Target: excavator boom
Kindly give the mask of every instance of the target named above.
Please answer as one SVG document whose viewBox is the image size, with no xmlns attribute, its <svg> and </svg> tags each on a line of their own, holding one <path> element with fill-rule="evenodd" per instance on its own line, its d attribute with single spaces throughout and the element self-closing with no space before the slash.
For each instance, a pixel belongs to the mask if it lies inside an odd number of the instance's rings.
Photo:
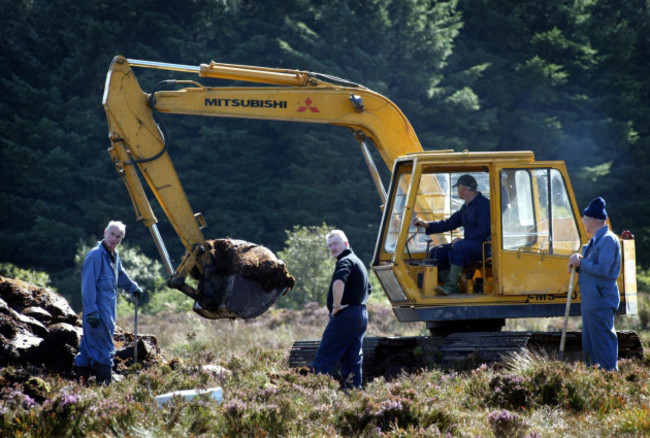
<svg viewBox="0 0 650 438">
<path fill-rule="evenodd" d="M 216 281 L 207 278 L 207 271 L 212 277 L 220 278 L 214 271 L 214 255 L 203 234 L 206 223 L 202 215 L 193 212 L 168 152 L 168 137 L 159 118 L 159 114 L 179 114 L 301 122 L 342 126 L 350 129 L 358 141 L 381 200 L 385 201 L 386 193 L 368 147 L 374 145 L 388 168 L 402 155 L 423 151 L 409 122 L 396 105 L 383 96 L 357 84 L 330 76 L 302 71 L 216 63 L 202 64 L 198 67 L 127 59 L 118 55 L 113 61 L 107 75 L 103 103 L 108 122 L 111 146 L 108 150 L 118 173 L 123 179 L 133 203 L 137 218 L 150 230 L 170 279 L 169 284 L 196 300 L 204 317 L 253 317 L 267 309 L 280 293 L 286 292 L 287 287 L 273 288 L 272 292 L 257 290 L 256 283 L 229 276 Z M 266 84 L 252 87 L 208 87 L 193 79 L 161 81 L 151 93 L 143 92 L 131 67 L 160 69 L 192 74 L 202 77 Z M 186 249 L 179 266 L 174 268 L 157 228 L 157 221 L 141 182 L 142 176 Z M 199 289 L 195 290 L 184 282 L 187 275 L 199 279 Z M 227 297 L 213 299 L 214 293 L 206 288 L 226 290 Z M 227 300 L 239 302 L 236 311 L 223 305 Z M 256 307 L 251 313 L 247 307 Z"/>
</svg>

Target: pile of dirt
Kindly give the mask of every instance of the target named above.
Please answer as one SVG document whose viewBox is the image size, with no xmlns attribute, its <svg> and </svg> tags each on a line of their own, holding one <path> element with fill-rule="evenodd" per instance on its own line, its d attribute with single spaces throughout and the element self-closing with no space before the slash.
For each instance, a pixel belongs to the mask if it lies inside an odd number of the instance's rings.
<svg viewBox="0 0 650 438">
<path fill-rule="evenodd" d="M 212 263 L 205 264 L 203 273 L 198 277 L 198 298 L 195 303 L 194 311 L 203 317 L 212 319 L 229 318 L 254 318 L 265 312 L 276 300 L 280 295 L 285 293 L 295 285 L 295 278 L 289 274 L 283 261 L 276 258 L 273 252 L 263 246 L 240 240 L 225 238 L 205 241 Z"/>
<path fill-rule="evenodd" d="M 8 366 L 23 367 L 44 372 L 56 372 L 68 377 L 72 376 L 74 357 L 78 351 L 83 331 L 80 318 L 61 295 L 49 289 L 38 287 L 23 281 L 0 276 L 0 367 Z M 117 327 L 114 338 L 116 349 L 115 371 L 119 372 L 132 363 L 134 336 Z M 159 362 L 160 352 L 155 337 L 150 335 L 138 336 L 138 362 L 142 362 L 144 366 Z"/>
<path fill-rule="evenodd" d="M 263 246 L 241 240 L 229 239 L 214 239 L 206 242 L 218 275 L 229 275 L 238 274 L 247 279 L 255 281 L 261 284 L 264 291 L 269 292 L 277 288 L 284 289 L 292 289 L 295 284 L 295 278 L 288 271 L 284 262 L 278 259 L 273 252 Z"/>
</svg>

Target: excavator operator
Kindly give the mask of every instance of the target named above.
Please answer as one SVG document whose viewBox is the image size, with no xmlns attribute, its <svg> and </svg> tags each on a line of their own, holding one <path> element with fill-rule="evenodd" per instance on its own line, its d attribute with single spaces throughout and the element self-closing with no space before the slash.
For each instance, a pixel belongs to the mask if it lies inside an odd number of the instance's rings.
<svg viewBox="0 0 650 438">
<path fill-rule="evenodd" d="M 413 221 L 413 225 L 425 228 L 426 234 L 434 234 L 453 230 L 462 226 L 464 230 L 464 239 L 456 238 L 449 244 L 440 245 L 432 249 L 432 258 L 437 261 L 439 273 L 443 286 L 436 287 L 437 292 L 446 295 L 459 294 L 458 282 L 465 265 L 482 260 L 482 244 L 490 238 L 490 201 L 477 190 L 478 185 L 474 177 L 466 173 L 459 177 L 455 185 L 458 193 L 458 197 L 464 201 L 463 206 L 446 220 L 428 222 L 417 216 Z"/>
</svg>

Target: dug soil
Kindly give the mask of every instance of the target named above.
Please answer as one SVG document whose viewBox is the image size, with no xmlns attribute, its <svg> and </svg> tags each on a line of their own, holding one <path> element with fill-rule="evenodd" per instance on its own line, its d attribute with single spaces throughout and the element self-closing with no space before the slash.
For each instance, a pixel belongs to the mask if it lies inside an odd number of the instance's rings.
<svg viewBox="0 0 650 438">
<path fill-rule="evenodd" d="M 80 318 L 69 305 L 66 299 L 51 289 L 38 287 L 23 281 L 0 276 L 0 367 L 11 367 L 28 370 L 28 374 L 41 373 L 45 374 L 56 373 L 66 377 L 74 378 L 73 367 L 74 358 L 78 351 L 83 332 Z M 114 338 L 116 348 L 114 371 L 119 374 L 125 372 L 133 363 L 134 335 L 116 327 Z M 161 354 L 155 337 L 151 335 L 138 335 L 138 362 L 146 367 L 158 362 Z"/>
</svg>

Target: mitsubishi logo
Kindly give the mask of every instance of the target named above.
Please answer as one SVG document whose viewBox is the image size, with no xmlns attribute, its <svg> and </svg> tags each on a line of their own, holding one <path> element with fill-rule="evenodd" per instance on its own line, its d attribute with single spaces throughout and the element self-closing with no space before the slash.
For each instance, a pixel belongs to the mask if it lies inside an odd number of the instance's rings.
<svg viewBox="0 0 650 438">
<path fill-rule="evenodd" d="M 304 102 L 306 106 L 302 106 L 298 108 L 297 112 L 304 112 L 308 109 L 313 113 L 318 113 L 320 112 L 318 108 L 316 107 L 311 107 L 312 101 L 309 97 Z"/>
</svg>

